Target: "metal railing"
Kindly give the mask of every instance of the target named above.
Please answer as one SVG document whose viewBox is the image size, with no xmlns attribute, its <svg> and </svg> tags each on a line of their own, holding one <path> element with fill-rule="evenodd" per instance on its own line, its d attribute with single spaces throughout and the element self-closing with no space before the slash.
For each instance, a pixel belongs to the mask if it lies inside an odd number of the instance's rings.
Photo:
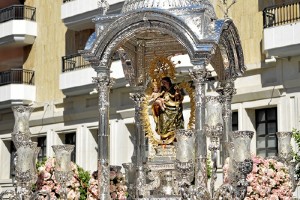
<svg viewBox="0 0 300 200">
<path fill-rule="evenodd" d="M 264 24 L 264 28 L 265 28 L 282 25 L 295 22 L 298 21 L 300 21 L 300 2 L 296 2 L 298 3 L 286 4 L 288 5 L 275 6 L 269 7 L 264 9 L 263 14 Z"/>
<path fill-rule="evenodd" d="M 71 2 L 72 1 L 76 1 L 74 0 L 63 0 L 63 3 Z"/>
<path fill-rule="evenodd" d="M 62 57 L 62 72 L 64 72 L 76 70 L 84 68 L 87 68 L 91 66 L 89 62 L 85 61 L 81 54 L 77 53 L 78 54 L 74 54 Z"/>
<path fill-rule="evenodd" d="M 10 69 L 12 70 L 4 71 L 0 72 L 0 87 L 1 85 L 14 84 L 23 84 L 34 85 L 34 71 L 30 70 L 20 69 Z"/>
<path fill-rule="evenodd" d="M 1 9 L 0 10 L 0 23 L 1 23 L 12 20 L 25 20 L 36 21 L 36 8 L 23 5 L 14 5 L 9 7 Z"/>
</svg>

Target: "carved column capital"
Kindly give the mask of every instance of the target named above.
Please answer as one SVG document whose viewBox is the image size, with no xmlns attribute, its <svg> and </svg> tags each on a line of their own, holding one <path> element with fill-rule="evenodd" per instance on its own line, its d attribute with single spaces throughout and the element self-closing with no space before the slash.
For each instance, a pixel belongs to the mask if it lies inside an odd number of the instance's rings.
<svg viewBox="0 0 300 200">
<path fill-rule="evenodd" d="M 192 79 L 195 83 L 203 83 L 205 82 L 207 77 L 209 73 L 208 74 L 207 70 L 203 69 L 204 70 L 195 70 L 191 72 L 190 71 L 190 75 Z"/>
<path fill-rule="evenodd" d="M 232 80 L 227 81 L 221 82 L 221 84 L 219 88 L 217 90 L 218 93 L 226 98 L 226 100 L 230 101 L 232 100 L 232 96 L 236 94 L 236 90 L 234 85 L 234 81 Z"/>
<path fill-rule="evenodd" d="M 103 76 L 99 77 L 100 76 L 96 77 L 92 77 L 93 81 L 93 83 L 95 83 L 98 87 L 99 90 L 104 90 L 112 87 L 112 86 L 115 82 L 113 78 L 111 78 L 108 76 Z"/>
<path fill-rule="evenodd" d="M 97 77 L 93 77 L 93 83 L 94 83 L 101 87 L 111 87 L 114 83 L 114 79 L 110 78 L 110 71 L 109 69 L 105 67 L 106 68 L 102 67 L 100 67 L 94 70 L 97 72 Z"/>
</svg>

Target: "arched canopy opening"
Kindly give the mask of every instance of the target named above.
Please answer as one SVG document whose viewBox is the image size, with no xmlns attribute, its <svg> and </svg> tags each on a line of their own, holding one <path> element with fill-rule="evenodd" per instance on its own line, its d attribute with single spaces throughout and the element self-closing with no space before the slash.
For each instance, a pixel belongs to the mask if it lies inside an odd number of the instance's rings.
<svg viewBox="0 0 300 200">
<path fill-rule="evenodd" d="M 240 76 L 244 73 L 246 69 L 244 65 L 244 59 L 241 42 L 238 34 L 237 29 L 230 18 L 223 21 L 222 28 L 220 32 L 220 37 L 218 41 L 214 52 L 211 58 L 210 62 L 213 66 L 214 70 L 215 70 L 218 77 L 216 78 L 220 81 L 234 79 Z"/>
<path fill-rule="evenodd" d="M 109 25 L 105 26 L 104 21 L 110 17 L 103 17 L 99 22 L 96 36 L 90 45 L 91 48 L 82 51 L 84 57 L 91 62 L 96 63 L 92 66 L 96 69 L 105 67 L 109 68 L 111 63 L 111 58 L 118 49 L 122 48 L 126 52 L 126 56 L 131 62 L 131 70 L 136 77 L 136 81 L 141 82 L 140 76 L 147 76 L 146 69 L 151 59 L 158 55 L 169 56 L 181 54 L 188 54 L 192 64 L 211 64 L 216 72 L 219 81 L 235 78 L 241 75 L 245 69 L 244 67 L 243 54 L 237 30 L 233 23 L 230 19 L 222 20 L 214 20 L 207 17 L 202 9 L 202 17 L 194 18 L 190 17 L 184 18 L 185 15 L 179 17 L 167 11 L 163 10 L 144 9 L 143 11 L 133 12 L 124 15 L 116 19 L 111 23 L 111 18 Z M 124 69 L 125 73 L 126 76 L 126 69 Z"/>
</svg>

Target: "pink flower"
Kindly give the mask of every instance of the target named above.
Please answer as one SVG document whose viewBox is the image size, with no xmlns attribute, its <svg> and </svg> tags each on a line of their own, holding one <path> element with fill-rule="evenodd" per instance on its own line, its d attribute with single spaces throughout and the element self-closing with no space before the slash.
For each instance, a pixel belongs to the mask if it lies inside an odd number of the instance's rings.
<svg viewBox="0 0 300 200">
<path fill-rule="evenodd" d="M 251 173 L 247 175 L 247 179 L 250 185 L 248 186 L 246 200 L 254 200 L 258 199 L 267 200 L 290 200 L 292 197 L 292 186 L 288 172 L 288 168 L 284 164 L 277 161 L 273 159 L 264 159 L 258 156 L 253 156 L 253 169 Z M 224 172 L 224 177 L 228 176 L 228 169 L 225 162 L 224 168 L 223 166 Z"/>
<path fill-rule="evenodd" d="M 270 195 L 270 200 L 279 200 L 278 196 L 274 194 Z"/>
<path fill-rule="evenodd" d="M 43 180 L 47 180 L 51 178 L 51 175 L 48 171 L 44 171 L 42 174 L 41 172 Z"/>
<path fill-rule="evenodd" d="M 45 162 L 44 166 L 39 167 L 38 170 L 38 179 L 36 184 L 37 188 L 37 191 L 42 190 L 48 191 L 49 192 L 51 196 L 51 200 L 56 200 L 59 195 L 61 191 L 61 187 L 57 181 L 56 181 L 54 173 L 55 159 L 51 158 L 50 158 Z M 71 181 L 67 183 L 68 189 L 67 187 L 67 192 L 68 200 L 75 200 L 79 199 L 80 195 L 79 190 L 80 183 L 78 177 L 78 172 L 77 165 L 73 163 L 74 164 L 71 163 L 73 169 L 72 169 L 74 173 L 73 177 Z"/>
<path fill-rule="evenodd" d="M 124 177 L 122 173 L 121 172 L 117 172 L 112 169 L 111 168 L 110 175 L 110 195 L 112 199 L 123 199 L 121 200 L 127 199 L 127 188 L 125 185 L 124 181 Z M 98 181 L 96 180 L 96 176 L 97 172 L 94 172 L 89 182 L 90 185 L 88 189 L 88 195 L 87 199 L 90 200 L 97 200 L 98 194 Z"/>
<path fill-rule="evenodd" d="M 49 185 L 46 185 L 42 186 L 41 190 L 49 192 L 51 192 L 51 187 L 47 186 Z"/>
<path fill-rule="evenodd" d="M 110 194 L 112 199 L 117 199 L 118 196 L 116 192 L 113 192 Z"/>
<path fill-rule="evenodd" d="M 123 200 L 127 199 L 126 194 L 124 191 L 122 191 L 118 193 L 118 198 L 119 200 Z"/>
</svg>

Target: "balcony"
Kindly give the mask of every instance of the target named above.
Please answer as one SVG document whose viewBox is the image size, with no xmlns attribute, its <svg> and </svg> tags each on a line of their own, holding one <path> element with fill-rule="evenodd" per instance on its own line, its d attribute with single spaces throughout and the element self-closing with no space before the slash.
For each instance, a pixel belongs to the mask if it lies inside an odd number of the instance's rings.
<svg viewBox="0 0 300 200">
<path fill-rule="evenodd" d="M 91 68 L 89 63 L 85 61 L 81 55 L 79 54 L 72 54 L 74 55 L 70 55 L 62 57 L 62 73 L 60 76 L 60 88 L 66 96 L 67 95 L 77 95 L 85 93 L 89 93 L 93 88 L 94 86 L 92 82 L 92 78 L 90 77 L 95 77 L 96 73 L 93 68 Z"/>
<path fill-rule="evenodd" d="M 29 103 L 36 100 L 35 99 L 36 93 L 34 83 L 34 71 L 22 69 L 10 69 L 12 70 L 4 71 L 0 72 L 0 108 L 4 108 L 9 107 L 13 104 L 25 103 Z"/>
<path fill-rule="evenodd" d="M 62 5 L 61 8 L 61 18 L 67 27 L 72 30 L 78 31 L 86 29 L 94 29 L 95 25 L 92 21 L 93 18 L 98 14 L 100 14 L 100 11 L 98 7 L 98 0 L 89 0 L 88 3 L 84 0 L 64 0 Z"/>
<path fill-rule="evenodd" d="M 268 57 L 275 56 L 284 57 L 300 55 L 300 36 L 299 38 L 300 32 L 300 2 L 296 3 L 285 5 L 266 8 L 263 12 L 264 24 L 264 50 Z"/>
<path fill-rule="evenodd" d="M 87 0 L 63 0 L 63 3 L 61 7 L 61 18 L 65 25 L 70 29 L 75 31 L 79 31 L 87 29 L 94 29 L 95 25 L 92 21 L 93 18 L 101 13 L 101 11 L 99 8 L 99 0 L 89 0 L 87 4 Z M 111 14 L 115 13 L 119 13 L 122 7 L 124 0 L 109 0 L 108 3 L 110 4 L 110 8 L 107 12 Z"/>
<path fill-rule="evenodd" d="M 0 46 L 24 46 L 33 44 L 37 35 L 36 11 L 36 9 L 32 7 L 21 5 L 16 5 L 1 9 L 0 10 Z"/>
<path fill-rule="evenodd" d="M 89 62 L 85 61 L 80 54 L 75 54 L 62 57 L 62 72 L 60 76 L 60 81 L 59 86 L 63 93 L 68 96 L 72 96 L 84 94 L 89 94 L 95 88 L 95 84 L 92 81 L 92 77 L 96 77 L 97 73 L 95 71 L 91 66 Z M 111 77 L 116 79 L 116 83 L 113 86 L 113 88 L 124 86 L 126 83 L 124 77 L 124 75 L 121 64 L 121 61 L 117 59 L 117 55 L 113 60 L 111 67 Z"/>
</svg>

